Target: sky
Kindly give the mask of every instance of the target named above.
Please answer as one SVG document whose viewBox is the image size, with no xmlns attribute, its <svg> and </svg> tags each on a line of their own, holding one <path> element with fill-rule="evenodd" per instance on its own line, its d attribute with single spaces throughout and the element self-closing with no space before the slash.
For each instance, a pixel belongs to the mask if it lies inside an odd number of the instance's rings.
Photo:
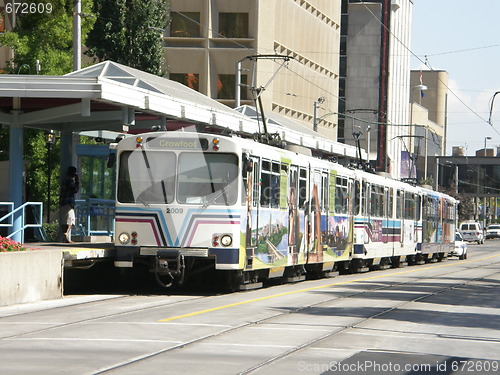
<svg viewBox="0 0 500 375">
<path fill-rule="evenodd" d="M 484 148 L 485 137 L 492 137 L 487 142 L 487 148 L 495 148 L 500 145 L 500 94 L 496 96 L 491 119 L 492 127 L 488 124 L 491 100 L 495 92 L 500 90 L 500 0 L 413 0 L 412 33 L 410 49 L 412 53 L 411 64 L 411 70 L 423 69 L 444 70 L 448 72 L 449 78 L 447 156 L 451 154 L 451 146 L 462 146 L 468 155 L 475 155 L 476 150 Z M 424 64 L 427 55 L 427 66 Z"/>
</svg>

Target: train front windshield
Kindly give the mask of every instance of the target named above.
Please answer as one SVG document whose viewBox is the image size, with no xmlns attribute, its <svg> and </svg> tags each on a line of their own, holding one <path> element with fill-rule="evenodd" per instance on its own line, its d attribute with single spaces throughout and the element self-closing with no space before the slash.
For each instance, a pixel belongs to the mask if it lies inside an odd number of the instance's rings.
<svg viewBox="0 0 500 375">
<path fill-rule="evenodd" d="M 183 152 L 178 153 L 166 151 L 154 151 L 136 150 L 122 152 L 120 156 L 117 199 L 121 203 L 160 204 L 227 205 L 234 205 L 238 198 L 238 157 L 234 154 L 221 153 Z"/>
</svg>

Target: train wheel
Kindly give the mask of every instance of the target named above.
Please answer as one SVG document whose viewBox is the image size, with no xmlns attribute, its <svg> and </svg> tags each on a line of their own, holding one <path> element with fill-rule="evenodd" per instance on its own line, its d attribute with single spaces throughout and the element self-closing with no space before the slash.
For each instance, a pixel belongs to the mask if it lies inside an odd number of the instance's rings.
<svg viewBox="0 0 500 375">
<path fill-rule="evenodd" d="M 416 263 L 416 256 L 414 255 L 410 255 L 406 257 L 407 264 L 411 266 L 415 265 Z"/>
</svg>

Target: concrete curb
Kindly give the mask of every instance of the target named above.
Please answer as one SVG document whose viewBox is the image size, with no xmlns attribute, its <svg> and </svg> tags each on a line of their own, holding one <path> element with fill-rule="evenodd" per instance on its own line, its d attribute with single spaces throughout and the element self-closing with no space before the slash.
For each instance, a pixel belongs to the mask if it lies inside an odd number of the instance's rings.
<svg viewBox="0 0 500 375">
<path fill-rule="evenodd" d="M 0 306 L 5 306 L 9 305 L 33 302 L 44 300 L 62 298 L 63 292 L 63 254 L 61 250 L 44 250 L 42 251 L 32 250 L 17 252 L 0 252 Z"/>
</svg>

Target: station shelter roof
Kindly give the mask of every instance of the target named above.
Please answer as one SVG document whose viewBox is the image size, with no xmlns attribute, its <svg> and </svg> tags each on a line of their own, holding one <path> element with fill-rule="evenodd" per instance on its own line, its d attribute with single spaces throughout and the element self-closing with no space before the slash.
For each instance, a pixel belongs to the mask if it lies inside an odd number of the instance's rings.
<svg viewBox="0 0 500 375">
<path fill-rule="evenodd" d="M 0 75 L 0 123 L 10 126 L 76 132 L 98 130 L 121 132 L 132 132 L 139 129 L 150 129 L 154 126 L 165 126 L 169 131 L 180 124 L 200 124 L 217 129 L 229 129 L 239 134 L 250 136 L 259 131 L 259 125 L 255 117 L 248 116 L 179 83 L 110 61 L 106 61 L 62 76 L 17 75 Z M 270 121 L 268 128 L 271 133 L 279 133 L 284 141 L 336 155 L 355 157 L 356 151 L 354 147 L 332 141 L 318 135 L 290 125 L 291 120 Z"/>
</svg>

